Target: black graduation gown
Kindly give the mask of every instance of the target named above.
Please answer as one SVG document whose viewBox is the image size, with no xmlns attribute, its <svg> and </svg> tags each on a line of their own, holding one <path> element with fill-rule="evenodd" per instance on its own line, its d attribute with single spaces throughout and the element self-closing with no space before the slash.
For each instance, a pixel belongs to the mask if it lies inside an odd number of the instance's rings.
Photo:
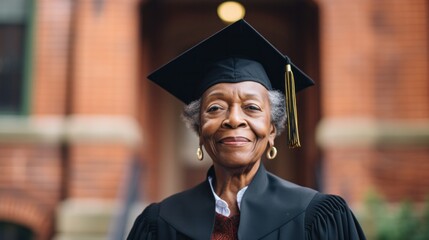
<svg viewBox="0 0 429 240">
<path fill-rule="evenodd" d="M 333 240 L 337 239 L 352 240 L 365 239 L 362 229 L 344 200 L 338 196 L 321 194 L 311 189 L 299 186 L 279 178 L 265 170 L 262 164 L 242 198 L 240 213 L 240 220 L 238 232 L 238 239 L 243 240 L 261 239 L 265 240 L 278 239 L 320 239 Z M 158 203 L 150 204 L 136 220 L 126 240 L 153 240 L 188 239 L 207 240 L 211 237 L 215 216 L 215 201 L 208 180 L 189 190 L 174 195 Z M 208 172 L 213 175 L 213 168 Z"/>
</svg>

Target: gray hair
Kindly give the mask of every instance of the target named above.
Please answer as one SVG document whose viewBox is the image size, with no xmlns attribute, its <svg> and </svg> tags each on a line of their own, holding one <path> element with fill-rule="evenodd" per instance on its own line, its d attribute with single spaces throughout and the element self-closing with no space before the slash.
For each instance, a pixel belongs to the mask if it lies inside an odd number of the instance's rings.
<svg viewBox="0 0 429 240">
<path fill-rule="evenodd" d="M 284 94 L 282 92 L 275 90 L 269 90 L 268 92 L 271 109 L 271 121 L 274 125 L 276 129 L 276 136 L 280 135 L 285 128 L 285 124 L 287 116 L 286 115 L 286 111 Z M 198 134 L 200 125 L 200 116 L 201 98 L 196 100 L 185 106 L 182 114 L 182 118 L 185 123 L 188 127 L 192 129 Z"/>
</svg>

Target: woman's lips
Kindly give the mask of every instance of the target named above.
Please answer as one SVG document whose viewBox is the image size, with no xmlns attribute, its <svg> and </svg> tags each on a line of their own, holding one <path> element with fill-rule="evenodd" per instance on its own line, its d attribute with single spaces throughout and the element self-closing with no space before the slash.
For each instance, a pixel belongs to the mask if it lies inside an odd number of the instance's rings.
<svg viewBox="0 0 429 240">
<path fill-rule="evenodd" d="M 223 138 L 218 142 L 228 145 L 242 145 L 247 143 L 251 141 L 250 140 L 244 137 L 236 136 L 238 137 L 227 137 Z"/>
</svg>

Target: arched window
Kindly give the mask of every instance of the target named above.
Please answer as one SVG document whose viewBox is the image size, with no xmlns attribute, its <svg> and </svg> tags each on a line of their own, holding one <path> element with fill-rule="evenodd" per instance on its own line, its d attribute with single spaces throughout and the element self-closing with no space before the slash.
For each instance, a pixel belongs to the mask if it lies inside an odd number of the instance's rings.
<svg viewBox="0 0 429 240">
<path fill-rule="evenodd" d="M 32 240 L 34 239 L 34 235 L 32 231 L 28 228 L 24 226 L 12 223 L 1 221 L 0 222 L 0 239 L 5 240 Z"/>
</svg>

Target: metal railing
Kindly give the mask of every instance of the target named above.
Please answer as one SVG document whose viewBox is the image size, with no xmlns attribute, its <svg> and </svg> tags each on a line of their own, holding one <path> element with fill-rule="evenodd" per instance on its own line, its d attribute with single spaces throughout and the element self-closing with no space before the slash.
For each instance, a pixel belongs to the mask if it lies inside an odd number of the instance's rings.
<svg viewBox="0 0 429 240">
<path fill-rule="evenodd" d="M 143 168 L 141 160 L 136 155 L 131 159 L 125 172 L 125 176 L 120 186 L 118 200 L 119 205 L 117 210 L 111 222 L 107 238 L 109 240 L 120 240 L 125 239 L 128 233 L 127 230 L 128 223 L 132 206 L 138 201 L 139 195 L 140 184 L 139 183 L 141 174 Z"/>
</svg>

